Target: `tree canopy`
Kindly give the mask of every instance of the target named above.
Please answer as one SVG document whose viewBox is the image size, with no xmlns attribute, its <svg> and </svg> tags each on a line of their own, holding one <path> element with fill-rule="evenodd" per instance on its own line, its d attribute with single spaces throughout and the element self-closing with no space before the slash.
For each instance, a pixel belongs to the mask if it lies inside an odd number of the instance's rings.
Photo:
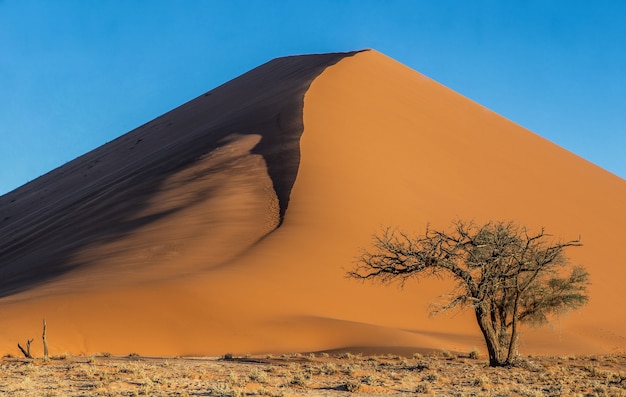
<svg viewBox="0 0 626 397">
<path fill-rule="evenodd" d="M 550 316 L 563 314 L 569 310 L 581 307 L 588 299 L 586 288 L 589 283 L 589 275 L 583 266 L 576 266 L 570 269 L 566 249 L 582 245 L 579 239 L 564 242 L 556 241 L 542 229 L 536 233 L 530 233 L 526 227 L 510 222 L 489 222 L 480 226 L 472 222 L 454 221 L 450 231 L 435 230 L 428 227 L 423 235 L 412 237 L 402 232 L 389 228 L 374 236 L 373 249 L 364 251 L 358 259 L 356 268 L 348 273 L 349 277 L 366 280 L 377 280 L 386 283 L 396 281 L 403 283 L 409 278 L 421 276 L 447 276 L 457 281 L 456 285 L 446 302 L 438 307 L 435 312 L 458 308 L 473 308 L 478 325 L 486 342 L 491 366 L 513 365 L 518 356 L 519 324 L 543 325 L 549 321 Z"/>
</svg>

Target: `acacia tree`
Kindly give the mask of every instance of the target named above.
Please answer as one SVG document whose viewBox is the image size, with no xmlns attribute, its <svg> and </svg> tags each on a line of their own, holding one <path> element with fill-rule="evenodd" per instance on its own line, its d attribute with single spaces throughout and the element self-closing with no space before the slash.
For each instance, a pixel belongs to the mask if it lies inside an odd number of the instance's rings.
<svg viewBox="0 0 626 397">
<path fill-rule="evenodd" d="M 518 355 L 519 323 L 541 325 L 547 323 L 549 315 L 560 315 L 571 309 L 577 309 L 587 302 L 586 288 L 589 283 L 589 275 L 583 267 L 577 266 L 565 273 L 569 261 L 565 254 L 567 248 L 582 245 L 579 240 L 556 242 L 543 230 L 531 235 L 526 228 L 510 222 L 490 222 L 480 226 L 472 222 L 455 221 L 450 232 L 434 230 L 427 227 L 424 235 L 413 237 L 389 228 L 374 237 L 373 250 L 364 252 L 358 259 L 356 268 L 347 275 L 354 278 L 387 282 L 399 281 L 403 285 L 409 278 L 421 276 L 449 276 L 458 283 L 444 304 L 439 305 L 434 313 L 455 308 L 473 307 L 478 325 L 486 342 L 490 366 L 513 366 Z"/>
</svg>

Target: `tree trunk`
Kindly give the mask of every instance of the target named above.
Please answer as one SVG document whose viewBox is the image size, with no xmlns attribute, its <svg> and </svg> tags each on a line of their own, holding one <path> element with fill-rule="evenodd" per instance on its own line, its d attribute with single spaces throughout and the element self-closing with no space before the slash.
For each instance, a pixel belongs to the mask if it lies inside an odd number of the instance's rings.
<svg viewBox="0 0 626 397">
<path fill-rule="evenodd" d="M 475 309 L 476 318 L 480 329 L 485 340 L 489 357 L 489 366 L 494 367 L 502 366 L 505 364 L 502 357 L 504 352 L 500 345 L 497 334 L 490 323 L 490 315 L 488 311 L 478 305 Z"/>
<path fill-rule="evenodd" d="M 509 343 L 508 352 L 506 362 L 509 366 L 513 364 L 518 355 L 518 332 L 517 321 L 519 302 L 519 292 L 514 303 L 513 314 L 511 326 L 511 335 Z"/>
<path fill-rule="evenodd" d="M 513 331 L 512 334 L 507 357 L 506 362 L 507 365 L 514 365 L 516 360 L 519 355 L 518 348 L 518 338 L 519 336 L 517 331 Z"/>
</svg>

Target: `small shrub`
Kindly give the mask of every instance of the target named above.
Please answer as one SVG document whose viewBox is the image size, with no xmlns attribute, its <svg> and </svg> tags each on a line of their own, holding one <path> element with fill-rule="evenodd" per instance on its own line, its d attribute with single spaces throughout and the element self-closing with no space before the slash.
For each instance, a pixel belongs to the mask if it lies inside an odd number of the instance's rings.
<svg viewBox="0 0 626 397">
<path fill-rule="evenodd" d="M 253 368 L 248 375 L 249 379 L 254 382 L 263 383 L 267 381 L 267 376 L 266 372 L 257 368 Z"/>
<path fill-rule="evenodd" d="M 428 362 L 424 362 L 426 361 L 422 362 L 419 362 L 414 366 L 407 368 L 410 370 L 421 372 L 425 370 L 431 369 L 431 364 Z"/>
<path fill-rule="evenodd" d="M 428 374 L 422 378 L 422 381 L 427 381 L 432 383 L 436 382 L 439 378 L 439 376 L 435 373 L 433 372 Z"/>
<path fill-rule="evenodd" d="M 263 388 L 261 388 L 256 391 L 257 396 L 258 395 L 263 396 L 277 397 L 281 397 L 283 396 L 283 392 L 281 391 L 274 391 Z"/>
<path fill-rule="evenodd" d="M 353 393 L 358 391 L 361 387 L 361 383 L 355 380 L 348 380 L 344 386 L 342 387 L 347 391 Z"/>
<path fill-rule="evenodd" d="M 474 349 L 470 351 L 469 356 L 470 359 L 479 359 L 480 355 L 478 349 L 474 348 Z"/>
<path fill-rule="evenodd" d="M 335 364 L 333 363 L 326 363 L 321 367 L 320 372 L 326 375 L 334 375 L 336 372 L 337 374 L 337 368 Z"/>
<path fill-rule="evenodd" d="M 515 366 L 525 369 L 532 372 L 539 372 L 543 370 L 545 368 L 540 364 L 532 361 L 528 359 L 522 357 L 518 357 L 514 363 Z"/>
<path fill-rule="evenodd" d="M 479 388 L 485 387 L 489 380 L 486 376 L 482 375 L 473 380 L 472 385 L 475 387 L 481 387 Z"/>
<path fill-rule="evenodd" d="M 374 382 L 374 377 L 371 375 L 366 375 L 361 378 L 361 383 L 368 385 L 372 385 Z"/>
<path fill-rule="evenodd" d="M 596 383 L 593 387 L 594 392 L 602 396 L 607 395 L 608 389 L 605 385 L 598 383 Z"/>
<path fill-rule="evenodd" d="M 416 393 L 426 394 L 430 392 L 430 386 L 426 383 L 422 383 L 418 384 L 415 390 Z"/>
<path fill-rule="evenodd" d="M 241 386 L 245 385 L 245 381 L 239 378 L 239 377 L 235 372 L 231 371 L 232 372 L 229 372 L 227 381 L 230 386 Z"/>
<path fill-rule="evenodd" d="M 302 388 L 306 387 L 306 379 L 304 375 L 299 373 L 298 373 L 293 376 L 293 377 L 290 382 L 290 385 L 297 387 L 302 387 Z"/>
<path fill-rule="evenodd" d="M 355 369 L 352 364 L 345 364 L 342 368 L 342 372 L 347 375 L 351 375 L 354 373 Z"/>
<path fill-rule="evenodd" d="M 231 386 L 224 382 L 218 382 L 210 386 L 210 395 L 220 397 L 233 397 L 235 393 Z"/>
</svg>

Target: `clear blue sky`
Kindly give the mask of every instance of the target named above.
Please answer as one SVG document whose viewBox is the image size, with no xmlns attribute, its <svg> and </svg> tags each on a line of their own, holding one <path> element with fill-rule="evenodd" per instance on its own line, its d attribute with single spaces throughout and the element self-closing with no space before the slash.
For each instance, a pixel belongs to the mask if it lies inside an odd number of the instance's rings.
<svg viewBox="0 0 626 397">
<path fill-rule="evenodd" d="M 626 1 L 529 0 L 523 1 L 440 0 L 378 1 L 357 0 L 311 1 L 131 1 L 63 1 L 0 0 L 0 195 L 7 192 L 48 171 L 273 58 L 286 55 L 374 48 L 388 55 L 619 176 L 626 179 Z"/>
</svg>

